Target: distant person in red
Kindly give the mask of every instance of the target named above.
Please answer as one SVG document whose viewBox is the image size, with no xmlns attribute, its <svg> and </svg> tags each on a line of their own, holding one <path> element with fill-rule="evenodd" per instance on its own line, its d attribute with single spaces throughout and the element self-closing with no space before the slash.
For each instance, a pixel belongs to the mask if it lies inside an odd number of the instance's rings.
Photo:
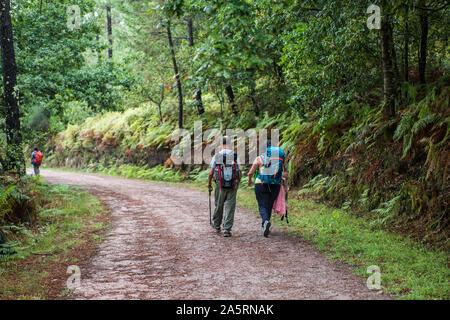
<svg viewBox="0 0 450 320">
<path fill-rule="evenodd" d="M 32 164 L 34 168 L 34 172 L 35 176 L 37 176 L 41 173 L 40 172 L 39 168 L 42 162 L 43 155 L 42 154 L 38 149 L 39 148 L 34 148 L 34 152 L 32 154 L 31 164 Z"/>
</svg>

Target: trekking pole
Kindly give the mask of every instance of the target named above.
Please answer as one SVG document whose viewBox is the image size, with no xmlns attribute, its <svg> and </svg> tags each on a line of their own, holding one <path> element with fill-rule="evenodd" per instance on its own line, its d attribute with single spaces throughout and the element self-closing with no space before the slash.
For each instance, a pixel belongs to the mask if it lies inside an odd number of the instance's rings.
<svg viewBox="0 0 450 320">
<path fill-rule="evenodd" d="M 283 221 L 286 216 L 286 223 L 289 224 L 288 215 L 288 185 L 287 180 L 286 178 L 286 182 L 285 195 L 284 193 L 285 199 L 286 211 L 284 215 L 281 217 L 281 221 Z"/>
<path fill-rule="evenodd" d="M 288 187 L 287 178 L 286 181 L 286 188 L 285 195 L 286 211 L 285 215 L 286 219 L 286 223 L 289 224 L 288 213 Z"/>
<path fill-rule="evenodd" d="M 209 218 L 210 224 L 212 227 L 213 223 L 212 225 L 211 210 L 211 197 L 212 187 L 209 187 Z"/>
<path fill-rule="evenodd" d="M 281 219 L 282 221 L 284 217 L 286 217 L 286 223 L 289 224 L 288 215 L 288 191 L 289 187 L 288 182 L 288 178 L 286 178 L 285 181 L 285 186 L 286 184 L 285 191 L 285 197 L 286 211 L 285 215 L 284 214 Z M 289 165 L 290 161 L 289 152 L 286 157 L 288 160 L 288 164 L 286 166 L 289 170 Z"/>
</svg>

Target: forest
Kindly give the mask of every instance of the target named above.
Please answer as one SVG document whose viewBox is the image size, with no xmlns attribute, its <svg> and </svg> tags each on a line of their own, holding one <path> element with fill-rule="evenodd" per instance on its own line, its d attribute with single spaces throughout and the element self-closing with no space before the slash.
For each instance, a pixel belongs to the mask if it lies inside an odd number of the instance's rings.
<svg viewBox="0 0 450 320">
<path fill-rule="evenodd" d="M 22 232 L 39 220 L 39 213 L 51 200 L 42 198 L 46 193 L 42 180 L 27 176 L 26 171 L 33 148 L 38 147 L 44 154 L 43 166 L 173 183 L 207 182 L 208 165 L 174 164 L 171 153 L 176 144 L 171 134 L 183 128 L 194 137 L 194 123 L 201 120 L 203 129 L 279 130 L 281 148 L 288 154 L 290 197 L 299 201 L 311 201 L 342 210 L 368 224 L 373 231 L 384 230 L 448 255 L 450 230 L 449 201 L 450 127 L 450 54 L 449 49 L 450 3 L 444 0 L 160 0 L 0 0 L 2 75 L 0 118 L 0 239 L 20 241 Z M 449 281 L 448 264 L 443 283 Z"/>
</svg>

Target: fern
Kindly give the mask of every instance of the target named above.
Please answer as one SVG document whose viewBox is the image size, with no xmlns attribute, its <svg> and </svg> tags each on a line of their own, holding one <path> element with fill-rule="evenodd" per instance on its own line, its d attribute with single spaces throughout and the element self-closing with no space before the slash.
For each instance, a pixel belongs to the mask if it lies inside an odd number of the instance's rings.
<svg viewBox="0 0 450 320">
<path fill-rule="evenodd" d="M 383 202 L 378 208 L 371 211 L 373 213 L 377 213 L 378 217 L 375 221 L 375 223 L 378 223 L 384 226 L 385 226 L 387 222 L 399 213 L 399 204 L 401 200 L 402 196 L 403 195 L 399 195 L 386 202 Z"/>
<path fill-rule="evenodd" d="M 439 119 L 440 117 L 439 115 L 435 114 L 430 114 L 420 119 L 416 122 L 414 124 L 412 128 L 412 132 L 415 133 L 417 133 L 424 129 L 429 125 L 433 123 Z"/>
<path fill-rule="evenodd" d="M 298 195 L 315 193 L 316 194 L 320 193 L 326 186 L 328 182 L 330 179 L 330 177 L 324 176 L 320 174 L 319 174 L 308 182 L 308 183 L 303 186 L 303 188 L 298 191 Z"/>
<path fill-rule="evenodd" d="M 402 159 L 405 158 L 412 146 L 414 137 L 431 125 L 441 123 L 442 116 L 432 112 L 432 107 L 436 102 L 436 91 L 434 90 L 423 99 L 418 104 L 412 105 L 407 113 L 403 115 L 398 125 L 394 135 L 394 140 L 398 141 L 403 138 L 403 152 Z"/>
<path fill-rule="evenodd" d="M 14 194 L 17 187 L 16 185 L 10 185 L 12 186 L 4 187 L 0 188 L 0 221 L 3 217 L 3 216 L 10 213 L 12 209 L 12 205 L 10 200 L 9 202 L 10 197 Z"/>
<path fill-rule="evenodd" d="M 414 124 L 415 115 L 413 112 L 409 112 L 403 116 L 400 121 L 394 134 L 394 140 L 397 141 L 404 137 L 409 135 Z"/>
</svg>

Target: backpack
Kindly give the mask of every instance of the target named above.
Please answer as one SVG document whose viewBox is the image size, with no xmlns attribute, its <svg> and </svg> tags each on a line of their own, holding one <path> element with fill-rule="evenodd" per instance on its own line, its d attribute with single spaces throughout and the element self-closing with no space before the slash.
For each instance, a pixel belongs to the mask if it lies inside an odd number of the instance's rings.
<svg viewBox="0 0 450 320">
<path fill-rule="evenodd" d="M 259 170 L 258 177 L 263 183 L 270 184 L 280 184 L 282 179 L 283 168 L 285 159 L 285 155 L 283 150 L 277 147 L 268 147 L 265 155 L 261 155 L 262 159 L 264 159 L 264 166 Z"/>
<path fill-rule="evenodd" d="M 35 154 L 35 162 L 34 160 L 35 165 L 41 165 L 43 156 L 41 152 L 37 151 Z"/>
<path fill-rule="evenodd" d="M 235 183 L 237 179 L 239 168 L 238 170 L 237 163 L 237 153 L 233 153 L 233 161 L 231 162 L 229 158 L 229 154 L 222 153 L 224 154 L 216 154 L 216 183 L 222 188 L 235 188 Z M 227 160 L 228 157 L 228 162 Z"/>
</svg>

